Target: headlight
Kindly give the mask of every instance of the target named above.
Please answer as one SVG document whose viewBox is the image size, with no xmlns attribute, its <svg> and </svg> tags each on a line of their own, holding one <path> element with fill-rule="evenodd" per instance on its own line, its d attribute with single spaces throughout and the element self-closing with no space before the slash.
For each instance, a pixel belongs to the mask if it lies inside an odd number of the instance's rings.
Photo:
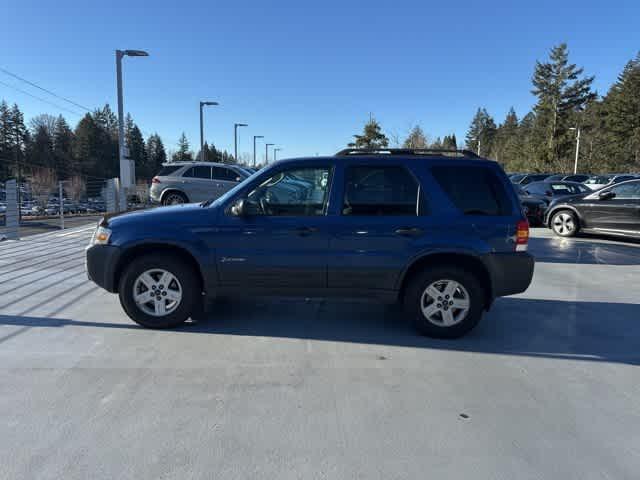
<svg viewBox="0 0 640 480">
<path fill-rule="evenodd" d="M 111 234 L 111 230 L 105 227 L 99 226 L 95 231 L 91 241 L 91 245 L 101 245 L 108 244 Z"/>
</svg>

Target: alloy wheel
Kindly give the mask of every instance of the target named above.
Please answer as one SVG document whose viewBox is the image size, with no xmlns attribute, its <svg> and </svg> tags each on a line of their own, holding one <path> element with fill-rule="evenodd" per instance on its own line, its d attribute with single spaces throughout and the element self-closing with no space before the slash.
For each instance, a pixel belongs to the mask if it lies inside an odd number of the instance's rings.
<svg viewBox="0 0 640 480">
<path fill-rule="evenodd" d="M 156 317 L 166 316 L 176 310 L 182 301 L 182 286 L 176 277 L 171 273 L 162 269 L 152 269 L 144 272 L 138 276 L 133 285 L 133 298 L 135 303 L 140 310 L 146 314 Z"/>
<path fill-rule="evenodd" d="M 430 322 L 441 327 L 449 327 L 457 324 L 464 320 L 469 311 L 470 305 L 470 298 L 469 294 L 462 284 L 450 279 L 442 279 L 431 283 L 424 291 L 420 300 L 420 307 L 423 315 Z"/>
</svg>

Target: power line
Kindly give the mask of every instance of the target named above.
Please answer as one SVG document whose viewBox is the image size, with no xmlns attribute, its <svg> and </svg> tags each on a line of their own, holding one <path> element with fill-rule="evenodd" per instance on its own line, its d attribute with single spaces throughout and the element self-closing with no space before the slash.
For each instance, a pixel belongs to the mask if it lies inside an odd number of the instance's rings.
<svg viewBox="0 0 640 480">
<path fill-rule="evenodd" d="M 23 78 L 1 67 L 0 66 L 0 71 L 21 81 L 26 83 L 47 93 L 57 98 L 67 102 L 75 106 L 90 112 L 92 111 L 91 109 L 59 95 L 26 79 Z"/>
<path fill-rule="evenodd" d="M 77 112 L 61 106 L 48 100 L 44 99 L 19 88 L 7 83 L 0 81 L 0 84 L 13 89 L 26 95 L 33 98 L 48 104 L 62 110 L 75 115 L 82 117 L 83 115 Z"/>
</svg>

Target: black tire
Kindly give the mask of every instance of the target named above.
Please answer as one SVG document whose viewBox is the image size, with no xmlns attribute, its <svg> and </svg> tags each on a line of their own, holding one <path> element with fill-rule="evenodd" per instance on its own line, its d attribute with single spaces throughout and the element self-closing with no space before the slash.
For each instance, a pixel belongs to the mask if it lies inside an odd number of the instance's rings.
<svg viewBox="0 0 640 480">
<path fill-rule="evenodd" d="M 188 203 L 188 199 L 186 195 L 179 191 L 169 191 L 163 195 L 162 201 L 162 205 L 166 206 L 171 205 L 181 204 Z"/>
<path fill-rule="evenodd" d="M 578 218 L 573 211 L 567 209 L 563 209 L 553 213 L 550 222 L 550 227 L 555 234 L 562 237 L 574 237 L 579 231 L 580 227 Z"/>
<path fill-rule="evenodd" d="M 466 334 L 477 325 L 483 314 L 485 302 L 485 293 L 477 277 L 473 274 L 463 269 L 456 267 L 438 266 L 416 274 L 409 282 L 404 298 L 405 310 L 412 320 L 415 327 L 420 334 L 437 338 L 457 338 Z M 466 315 L 461 315 L 461 319 L 456 323 L 449 326 L 439 325 L 431 321 L 423 314 L 421 304 L 425 290 L 431 285 L 441 280 L 453 280 L 463 287 L 467 294 L 469 305 Z"/>
<path fill-rule="evenodd" d="M 196 273 L 191 266 L 178 259 L 162 254 L 150 254 L 136 259 L 127 266 L 120 279 L 119 286 L 119 297 L 121 305 L 129 317 L 135 322 L 144 327 L 158 329 L 175 327 L 186 321 L 198 307 L 198 303 L 201 299 L 201 291 L 200 282 Z M 136 303 L 134 299 L 134 284 L 140 275 L 148 270 L 160 269 L 169 272 L 176 278 L 180 285 L 182 293 L 182 297 L 176 308 L 165 316 L 154 316 L 144 312 Z"/>
</svg>

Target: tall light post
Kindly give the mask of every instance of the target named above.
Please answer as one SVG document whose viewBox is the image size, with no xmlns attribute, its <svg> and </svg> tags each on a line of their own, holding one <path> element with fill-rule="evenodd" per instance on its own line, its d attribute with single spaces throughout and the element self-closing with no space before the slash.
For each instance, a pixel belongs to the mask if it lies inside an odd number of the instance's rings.
<svg viewBox="0 0 640 480">
<path fill-rule="evenodd" d="M 238 127 L 247 127 L 248 125 L 249 124 L 239 123 L 235 123 L 234 126 L 234 153 L 235 161 L 238 162 L 238 137 L 237 133 Z"/>
<path fill-rule="evenodd" d="M 269 164 L 268 163 L 268 148 L 269 146 L 273 146 L 276 144 L 270 143 L 265 143 L 265 165 Z"/>
<path fill-rule="evenodd" d="M 256 163 L 256 139 L 260 138 L 264 138 L 264 136 L 260 135 L 254 135 L 253 138 L 253 166 L 255 169 Z"/>
<path fill-rule="evenodd" d="M 274 148 L 273 150 L 273 154 L 274 162 L 278 161 L 277 160 L 277 152 L 282 150 L 282 148 Z"/>
<path fill-rule="evenodd" d="M 115 50 L 116 63 L 117 85 L 118 119 L 118 132 L 119 154 L 120 186 L 119 205 L 121 210 L 126 210 L 126 197 L 125 190 L 133 184 L 132 171 L 131 166 L 126 147 L 124 135 L 124 117 L 122 75 L 122 58 L 125 56 L 138 57 L 150 55 L 146 51 L 140 50 Z"/>
<path fill-rule="evenodd" d="M 203 106 L 216 106 L 220 103 L 213 101 L 199 101 L 200 125 L 200 161 L 207 161 L 206 155 L 204 151 L 204 138 L 203 117 Z"/>
<path fill-rule="evenodd" d="M 578 164 L 579 155 L 580 141 L 580 136 L 581 132 L 580 127 L 572 127 L 568 129 L 571 131 L 576 131 L 576 149 L 575 153 L 574 170 L 574 174 L 577 174 Z"/>
</svg>

